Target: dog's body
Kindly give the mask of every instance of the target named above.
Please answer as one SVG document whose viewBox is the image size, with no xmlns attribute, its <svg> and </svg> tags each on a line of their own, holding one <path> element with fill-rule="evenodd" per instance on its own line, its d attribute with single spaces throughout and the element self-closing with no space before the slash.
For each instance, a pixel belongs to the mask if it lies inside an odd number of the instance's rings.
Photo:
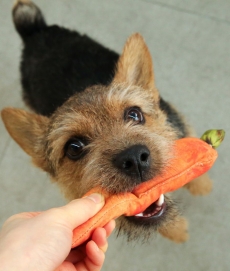
<svg viewBox="0 0 230 271">
<path fill-rule="evenodd" d="M 21 78 L 24 98 L 27 104 L 39 115 L 28 113 L 22 110 L 6 109 L 2 112 L 3 119 L 10 134 L 27 153 L 32 156 L 34 163 L 50 174 L 53 180 L 57 182 L 68 199 L 73 199 L 81 196 L 87 191 L 98 184 L 113 193 L 131 191 L 138 183 L 143 182 L 160 173 L 169 159 L 169 153 L 175 139 L 191 136 L 190 128 L 179 113 L 169 104 L 160 97 L 154 83 L 152 61 L 147 47 L 139 34 L 132 35 L 125 45 L 124 50 L 121 56 L 99 44 L 85 35 L 56 26 L 47 26 L 40 10 L 31 2 L 27 0 L 20 0 L 14 5 L 13 16 L 16 28 L 23 40 L 24 46 L 21 65 Z M 168 195 L 163 202 L 154 203 L 144 213 L 142 217 L 122 217 L 118 223 L 121 230 L 127 233 L 130 239 L 141 235 L 145 238 L 155 229 L 165 236 L 177 242 L 185 241 L 187 237 L 187 224 L 185 219 L 181 217 L 171 199 Z M 211 181 L 205 175 L 185 186 L 194 194 L 204 194 L 209 192 L 211 188 Z M 156 204 L 160 205 L 160 210 L 156 211 Z"/>
</svg>

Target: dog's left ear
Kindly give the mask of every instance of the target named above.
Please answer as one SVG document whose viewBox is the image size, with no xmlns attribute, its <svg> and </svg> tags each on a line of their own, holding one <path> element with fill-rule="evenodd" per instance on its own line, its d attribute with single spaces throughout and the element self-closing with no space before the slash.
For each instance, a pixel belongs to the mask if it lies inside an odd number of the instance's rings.
<svg viewBox="0 0 230 271">
<path fill-rule="evenodd" d="M 47 165 L 45 159 L 45 138 L 47 127 L 48 127 L 49 119 L 43 116 L 26 112 L 26 111 L 19 109 L 10 108 L 6 108 L 2 110 L 1 115 L 6 128 L 11 136 L 20 146 L 24 151 L 32 157 L 33 163 L 47 172 Z"/>
<path fill-rule="evenodd" d="M 148 48 L 143 38 L 140 34 L 136 33 L 131 36 L 126 42 L 122 53 L 117 64 L 117 68 L 114 79 L 114 83 L 126 83 L 129 85 L 136 85 L 151 91 L 153 95 L 155 100 L 159 100 L 159 95 L 157 90 L 155 86 L 154 79 L 153 66 L 151 56 Z"/>
</svg>

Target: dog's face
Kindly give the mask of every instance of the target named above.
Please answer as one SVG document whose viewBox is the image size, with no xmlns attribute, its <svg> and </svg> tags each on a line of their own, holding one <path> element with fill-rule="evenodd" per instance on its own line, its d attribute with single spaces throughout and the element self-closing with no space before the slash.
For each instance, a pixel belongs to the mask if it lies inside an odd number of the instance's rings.
<svg viewBox="0 0 230 271">
<path fill-rule="evenodd" d="M 45 146 L 44 155 L 46 158 L 49 170 L 54 178 L 61 186 L 68 198 L 75 198 L 81 196 L 93 187 L 99 185 L 112 193 L 116 193 L 130 191 L 138 184 L 148 180 L 160 173 L 167 160 L 171 145 L 174 135 L 171 129 L 166 124 L 166 118 L 160 111 L 157 104 L 149 94 L 139 87 L 119 85 L 115 84 L 108 87 L 97 86 L 89 89 L 82 93 L 72 97 L 52 116 L 46 136 L 47 140 Z"/>
<path fill-rule="evenodd" d="M 27 153 L 32 156 L 33 162 L 51 175 L 52 179 L 58 183 L 68 200 L 83 196 L 88 190 L 98 185 L 112 193 L 131 191 L 138 184 L 152 178 L 161 172 L 168 160 L 171 147 L 177 135 L 173 128 L 168 124 L 166 114 L 160 109 L 158 92 L 154 85 L 152 64 L 149 52 L 140 35 L 134 35 L 128 40 L 118 63 L 116 75 L 110 86 L 93 86 L 73 96 L 59 108 L 55 112 L 50 118 L 29 113 L 16 109 L 5 109 L 2 113 L 3 120 L 10 134 Z M 137 233 L 147 226 L 158 226 L 160 221 L 164 221 L 173 214 L 170 210 L 171 203 L 170 199 L 165 199 L 166 203 L 155 203 L 140 216 L 125 218 L 124 216 L 119 222 L 122 229 L 129 232 Z"/>
</svg>

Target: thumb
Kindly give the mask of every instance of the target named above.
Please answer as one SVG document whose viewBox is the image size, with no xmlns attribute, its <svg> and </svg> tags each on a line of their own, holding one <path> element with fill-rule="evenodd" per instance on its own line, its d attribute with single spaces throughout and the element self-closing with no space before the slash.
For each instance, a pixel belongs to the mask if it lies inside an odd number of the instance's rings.
<svg viewBox="0 0 230 271">
<path fill-rule="evenodd" d="M 73 230 L 75 228 L 82 224 L 92 217 L 104 206 L 105 202 L 104 198 L 101 194 L 95 193 L 83 198 L 74 200 L 64 206 L 59 208 L 61 213 L 62 219 L 68 223 L 68 227 Z"/>
</svg>

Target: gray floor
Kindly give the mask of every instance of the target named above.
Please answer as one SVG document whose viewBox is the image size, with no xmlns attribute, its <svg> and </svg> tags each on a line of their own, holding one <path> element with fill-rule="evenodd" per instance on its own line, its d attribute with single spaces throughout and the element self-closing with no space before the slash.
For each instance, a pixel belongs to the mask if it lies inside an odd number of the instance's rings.
<svg viewBox="0 0 230 271">
<path fill-rule="evenodd" d="M 214 181 L 214 191 L 207 197 L 193 197 L 186 191 L 178 191 L 176 196 L 184 213 L 190 221 L 190 240 L 184 244 L 177 245 L 159 236 L 155 237 L 146 244 L 128 244 L 121 238 L 116 239 L 115 235 L 111 237 L 105 265 L 103 270 L 122 270 L 193 271 L 224 271 L 230 270 L 229 258 L 230 254 L 230 197 L 230 171 L 229 160 L 230 146 L 229 142 L 230 126 L 230 17 L 230 0 L 164 0 L 160 1 L 148 0 L 110 0 L 77 0 L 73 1 L 61 0 L 52 1 L 38 0 L 36 2 L 44 12 L 49 23 L 56 23 L 85 32 L 109 47 L 120 52 L 127 37 L 134 32 L 139 32 L 144 36 L 154 59 L 156 81 L 163 97 L 171 101 L 184 113 L 199 135 L 205 130 L 212 128 L 224 128 L 227 133 L 226 140 L 219 149 L 219 159 L 209 173 Z M 15 213 L 23 211 L 42 210 L 63 204 L 65 201 L 55 185 L 50 183 L 47 176 L 32 166 L 28 157 L 11 139 L 0 121 L 0 225 L 9 216 Z M 18 68 L 20 55 L 21 43 L 13 27 L 10 11 L 12 2 L 8 0 L 0 0 L 0 109 L 6 106 L 23 107 L 20 95 L 19 73 Z"/>
</svg>

